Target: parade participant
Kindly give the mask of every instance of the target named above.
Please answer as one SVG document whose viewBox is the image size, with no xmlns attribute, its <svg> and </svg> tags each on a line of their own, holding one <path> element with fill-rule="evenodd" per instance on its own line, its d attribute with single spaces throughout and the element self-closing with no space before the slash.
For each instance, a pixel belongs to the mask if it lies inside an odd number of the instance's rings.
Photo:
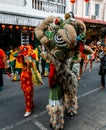
<svg viewBox="0 0 106 130">
<path fill-rule="evenodd" d="M 14 53 L 15 61 L 15 73 L 14 73 L 12 81 L 19 81 L 20 80 L 20 76 L 22 69 L 23 63 L 22 65 L 23 61 L 23 56 L 19 49 L 20 48 L 17 48 L 15 54 Z"/>
<path fill-rule="evenodd" d="M 86 41 L 85 37 L 84 39 L 85 36 L 83 35 L 81 36 L 77 36 L 77 42 L 79 49 L 81 59 L 79 69 L 78 80 L 80 80 L 82 76 L 83 70 L 84 61 L 86 57 L 86 56 L 83 51 L 84 49 L 84 45 Z"/>
<path fill-rule="evenodd" d="M 46 51 L 43 49 L 42 49 L 40 54 L 41 58 L 41 72 L 42 76 L 44 76 L 45 70 L 46 58 L 45 60 L 46 55 Z"/>
<path fill-rule="evenodd" d="M 37 69 L 39 72 L 40 74 L 39 62 L 40 64 L 40 55 L 41 51 L 40 48 L 40 44 L 39 46 L 35 48 L 36 60 L 36 65 Z"/>
<path fill-rule="evenodd" d="M 90 66 L 89 71 L 92 71 L 93 63 L 94 58 L 95 60 L 95 55 L 93 51 L 93 54 L 91 54 L 87 55 L 86 60 L 84 66 L 84 72 L 85 72 L 88 64 L 89 62 Z M 93 47 L 93 43 L 91 41 L 89 44 L 90 49 L 91 48 Z"/>
<path fill-rule="evenodd" d="M 83 54 L 83 57 L 81 53 L 81 58 L 79 71 L 78 80 L 80 80 L 82 76 L 83 72 L 83 68 L 85 56 Z"/>
<path fill-rule="evenodd" d="M 47 105 L 47 110 L 50 116 L 50 126 L 55 129 L 63 129 L 64 127 L 64 108 L 62 100 L 63 96 L 63 92 L 61 86 L 62 85 L 57 82 L 59 81 L 56 81 L 55 73 L 56 73 L 54 64 L 51 62 L 50 65 L 50 72 L 48 76 L 49 82 L 49 105 Z"/>
<path fill-rule="evenodd" d="M 16 52 L 16 48 L 12 49 L 11 47 L 11 50 L 7 51 L 6 53 L 8 57 L 11 68 L 11 74 L 12 76 L 15 72 L 15 61 L 16 59 L 14 55 Z"/>
<path fill-rule="evenodd" d="M 28 62 L 23 62 L 22 72 L 20 77 L 21 85 L 21 89 L 22 89 L 24 93 L 26 106 L 26 110 L 24 111 L 26 111 L 24 115 L 24 117 L 28 117 L 32 112 L 32 108 L 34 107 L 33 96 L 34 91 L 33 90 L 32 78 L 32 74 L 30 68 L 30 64 L 28 60 L 26 61 Z"/>
<path fill-rule="evenodd" d="M 101 88 L 105 88 L 105 81 L 106 67 L 106 44 L 103 49 L 103 52 L 100 58 L 100 62 L 99 75 L 101 75 Z"/>
<path fill-rule="evenodd" d="M 61 85 L 61 89 L 63 90 L 64 96 L 63 104 L 69 116 L 71 117 L 77 114 L 78 107 L 77 102 L 77 91 L 78 83 L 76 70 L 79 69 L 79 65 L 78 65 L 81 59 L 79 50 L 80 46 L 83 46 L 83 50 L 84 52 L 85 48 L 87 49 L 85 50 L 89 52 L 90 55 L 92 53 L 91 49 L 83 44 L 83 42 L 81 43 L 77 42 L 77 37 L 81 39 L 85 39 L 86 27 L 84 23 L 82 21 L 71 18 L 70 15 L 72 13 L 69 13 L 66 18 L 66 20 L 61 19 L 63 18 L 52 16 L 50 16 L 46 18 L 35 28 L 35 32 L 36 36 L 45 47 L 46 50 L 50 55 L 53 59 L 52 62 L 55 67 L 55 79 L 58 84 Z M 60 119 L 58 113 L 55 115 L 57 119 Z M 61 128 L 59 127 L 52 127 L 56 130 L 58 130 Z M 51 106 L 49 110 L 50 111 L 55 111 Z M 55 124 L 57 124 L 59 120 L 55 120 Z M 52 125 L 53 126 L 54 126 L 53 122 Z M 76 27 L 77 25 L 77 29 Z"/>
<path fill-rule="evenodd" d="M 4 88 L 3 83 L 3 69 L 6 68 L 7 68 L 6 57 L 6 56 L 5 52 L 1 49 L 0 50 L 0 90 L 1 92 Z"/>
</svg>

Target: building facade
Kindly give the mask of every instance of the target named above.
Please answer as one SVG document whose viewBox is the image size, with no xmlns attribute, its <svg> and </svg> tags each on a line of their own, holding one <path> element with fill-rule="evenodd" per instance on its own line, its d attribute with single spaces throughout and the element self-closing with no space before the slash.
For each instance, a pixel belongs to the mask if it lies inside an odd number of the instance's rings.
<svg viewBox="0 0 106 130">
<path fill-rule="evenodd" d="M 10 46 L 17 47 L 22 44 L 27 43 L 35 44 L 34 41 L 35 38 L 34 33 L 34 28 L 46 17 L 51 15 L 58 16 L 64 18 L 64 14 L 67 12 L 68 12 L 72 11 L 77 19 L 79 19 L 85 22 L 87 29 L 87 38 L 89 39 L 94 38 L 101 38 L 104 33 L 105 36 L 106 32 L 106 6 L 106 0 L 17 0 L 19 1 L 11 0 L 0 0 L 0 48 L 2 48 L 7 51 Z M 74 1 L 74 3 L 73 3 L 70 1 Z"/>
<path fill-rule="evenodd" d="M 33 43 L 34 41 L 34 28 L 46 17 L 52 15 L 57 16 L 64 17 L 64 15 L 66 7 L 66 0 L 28 0 L 17 0 L 19 1 L 11 0 L 0 0 L 0 47 L 4 49 L 4 50 L 8 50 L 8 49 L 10 46 L 17 47 L 22 44 L 27 43 Z"/>
<path fill-rule="evenodd" d="M 87 37 L 88 39 L 92 39 L 97 40 L 101 38 L 105 38 L 106 32 L 105 30 L 106 26 L 106 0 L 68 0 L 66 4 L 67 5 L 66 8 L 67 12 L 71 11 L 75 13 L 74 14 L 76 18 L 81 20 L 85 22 L 87 29 Z M 73 1 L 75 2 L 72 2 Z"/>
</svg>

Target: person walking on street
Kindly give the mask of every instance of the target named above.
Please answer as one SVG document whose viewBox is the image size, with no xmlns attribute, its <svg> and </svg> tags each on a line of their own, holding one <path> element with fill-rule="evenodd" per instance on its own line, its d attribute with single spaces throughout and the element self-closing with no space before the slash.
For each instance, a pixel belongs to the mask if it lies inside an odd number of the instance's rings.
<svg viewBox="0 0 106 130">
<path fill-rule="evenodd" d="M 78 79 L 79 81 L 82 77 L 83 71 L 84 61 L 85 57 L 86 57 L 84 53 L 81 53 L 81 58 L 79 71 Z"/>
<path fill-rule="evenodd" d="M 30 65 L 29 61 L 25 62 L 24 61 L 21 74 L 20 78 L 21 84 L 21 89 L 23 90 L 25 98 L 26 106 L 26 111 L 24 115 L 24 117 L 29 117 L 27 116 L 31 115 L 33 107 L 34 107 L 33 96 L 34 90 L 32 80 L 32 74 L 30 69 Z"/>
<path fill-rule="evenodd" d="M 101 88 L 105 88 L 105 81 L 106 67 L 106 44 L 103 49 L 103 52 L 100 58 L 100 62 L 99 75 L 101 75 Z"/>
<path fill-rule="evenodd" d="M 0 50 L 0 90 L 1 92 L 4 88 L 3 83 L 3 69 L 7 67 L 6 59 L 6 55 L 4 51 L 1 49 Z"/>
<path fill-rule="evenodd" d="M 85 72 L 88 64 L 90 64 L 89 70 L 91 73 L 93 66 L 93 62 L 95 58 L 95 57 L 94 53 L 87 55 L 85 59 L 84 69 L 84 73 Z M 93 42 L 91 42 L 90 41 L 89 46 L 93 51 L 92 47 L 93 49 Z"/>
</svg>

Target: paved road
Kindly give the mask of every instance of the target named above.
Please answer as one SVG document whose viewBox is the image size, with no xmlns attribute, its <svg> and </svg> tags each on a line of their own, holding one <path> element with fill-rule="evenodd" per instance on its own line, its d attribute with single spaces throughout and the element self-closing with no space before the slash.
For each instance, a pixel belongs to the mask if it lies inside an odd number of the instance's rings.
<svg viewBox="0 0 106 130">
<path fill-rule="evenodd" d="M 43 78 L 44 83 L 42 86 L 36 87 L 35 86 L 34 92 L 34 96 L 35 108 L 31 116 L 25 119 L 23 116 L 24 114 L 24 110 L 25 106 L 24 101 L 24 97 L 22 92 L 20 89 L 20 82 L 10 82 L 10 79 L 5 75 L 4 74 L 5 83 L 4 81 L 5 89 L 3 92 L 0 92 L 0 130 L 51 130 L 49 127 L 49 117 L 47 113 L 45 108 L 48 103 L 48 85 L 47 78 Z M 89 72 L 88 69 L 84 73 L 82 78 L 79 82 L 78 93 L 78 101 L 79 107 L 78 114 L 75 118 L 71 119 L 66 115 L 65 116 L 65 126 L 64 130 L 106 130 L 106 87 L 105 89 L 101 89 L 99 88 L 100 84 L 100 77 L 98 74 L 98 69 L 99 63 L 95 63 L 92 72 Z"/>
</svg>

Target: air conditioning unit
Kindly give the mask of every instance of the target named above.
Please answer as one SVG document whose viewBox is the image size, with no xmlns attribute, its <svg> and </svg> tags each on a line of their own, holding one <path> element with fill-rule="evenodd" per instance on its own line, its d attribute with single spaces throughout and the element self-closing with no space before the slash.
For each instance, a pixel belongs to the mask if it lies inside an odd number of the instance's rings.
<svg viewBox="0 0 106 130">
<path fill-rule="evenodd" d="M 96 15 L 92 15 L 91 18 L 92 19 L 96 20 L 94 19 L 96 19 Z"/>
</svg>

